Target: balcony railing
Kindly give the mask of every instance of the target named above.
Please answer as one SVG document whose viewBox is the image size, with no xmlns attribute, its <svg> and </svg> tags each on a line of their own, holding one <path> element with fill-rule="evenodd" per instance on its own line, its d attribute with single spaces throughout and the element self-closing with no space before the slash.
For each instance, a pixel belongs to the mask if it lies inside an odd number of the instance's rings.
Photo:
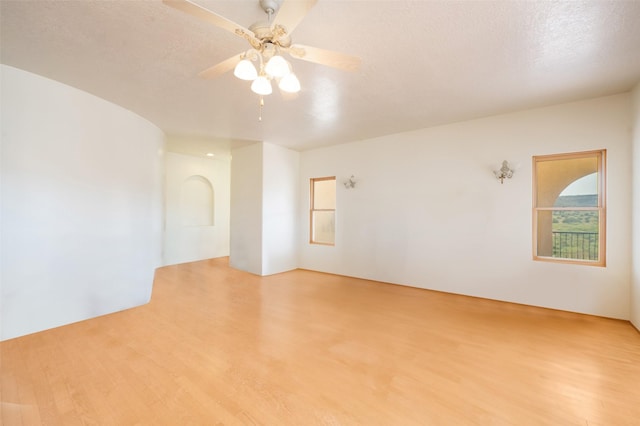
<svg viewBox="0 0 640 426">
<path fill-rule="evenodd" d="M 598 260 L 598 232 L 553 232 L 553 257 L 571 259 Z"/>
</svg>

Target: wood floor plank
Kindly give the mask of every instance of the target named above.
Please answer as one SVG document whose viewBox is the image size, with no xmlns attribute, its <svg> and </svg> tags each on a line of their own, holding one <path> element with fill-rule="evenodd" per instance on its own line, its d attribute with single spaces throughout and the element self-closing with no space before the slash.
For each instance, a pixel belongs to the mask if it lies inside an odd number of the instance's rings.
<svg viewBox="0 0 640 426">
<path fill-rule="evenodd" d="M 69 425 L 543 425 L 640 425 L 640 334 L 627 322 L 418 289 L 301 270 L 263 278 L 231 269 L 226 258 L 159 268 L 156 274 L 151 302 L 144 306 L 0 343 L 2 401 L 0 418 L 6 426 Z"/>
</svg>

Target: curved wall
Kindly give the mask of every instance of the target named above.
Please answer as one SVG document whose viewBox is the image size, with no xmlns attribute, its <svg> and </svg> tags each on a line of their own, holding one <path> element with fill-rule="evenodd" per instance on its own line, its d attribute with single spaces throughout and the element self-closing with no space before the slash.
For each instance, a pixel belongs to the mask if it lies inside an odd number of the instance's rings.
<svg viewBox="0 0 640 426">
<path fill-rule="evenodd" d="M 149 302 L 155 269 L 161 263 L 162 221 L 162 151 L 165 136 L 159 128 L 131 112 L 87 93 L 51 80 L 9 66 L 1 66 L 2 102 L 2 139 L 1 198 L 2 310 L 1 339 L 7 339 L 129 308 Z"/>
</svg>

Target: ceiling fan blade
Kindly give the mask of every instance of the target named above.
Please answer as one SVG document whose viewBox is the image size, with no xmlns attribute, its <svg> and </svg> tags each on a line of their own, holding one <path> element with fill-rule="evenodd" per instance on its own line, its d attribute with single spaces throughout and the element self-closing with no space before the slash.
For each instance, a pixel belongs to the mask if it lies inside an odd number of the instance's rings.
<svg viewBox="0 0 640 426">
<path fill-rule="evenodd" d="M 237 54 L 213 66 L 202 71 L 198 74 L 200 78 L 210 79 L 214 78 L 229 71 L 234 68 L 241 59 L 241 54 Z"/>
<path fill-rule="evenodd" d="M 288 50 L 289 54 L 294 57 L 303 60 L 347 71 L 356 71 L 360 67 L 361 59 L 357 57 L 341 53 L 299 44 L 294 44 Z"/>
<path fill-rule="evenodd" d="M 232 21 L 217 14 L 188 0 L 163 0 L 163 3 L 169 6 L 186 13 L 217 26 L 241 37 L 249 41 L 254 47 L 259 46 L 260 42 L 255 36 L 253 32 Z"/>
<path fill-rule="evenodd" d="M 286 31 L 286 33 L 290 35 L 310 10 L 317 2 L 317 0 L 283 0 L 283 1 L 271 27 L 274 28 L 278 25 L 282 26 Z"/>
</svg>

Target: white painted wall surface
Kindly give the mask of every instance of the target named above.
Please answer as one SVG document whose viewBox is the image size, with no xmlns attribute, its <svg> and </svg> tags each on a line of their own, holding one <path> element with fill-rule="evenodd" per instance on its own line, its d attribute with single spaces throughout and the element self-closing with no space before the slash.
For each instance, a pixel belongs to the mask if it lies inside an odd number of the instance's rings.
<svg viewBox="0 0 640 426">
<path fill-rule="evenodd" d="M 336 175 L 338 180 L 335 248 L 308 244 L 308 190 L 300 200 L 300 267 L 310 269 L 468 295 L 624 319 L 629 318 L 631 224 L 630 95 L 624 94 L 508 114 L 383 137 L 301 153 L 301 189 L 308 185 L 309 178 Z M 608 149 L 608 263 L 606 268 L 532 261 L 532 174 L 531 156 L 598 149 Z M 505 159 L 518 166 L 514 177 L 501 185 L 491 173 Z M 353 174 L 358 182 L 355 189 L 346 190 L 341 183 Z"/>
<path fill-rule="evenodd" d="M 3 240 L 3 196 L 2 197 L 3 179 L 2 167 L 3 161 L 3 141 L 5 136 L 5 132 L 3 124 L 4 89 L 4 82 L 2 79 L 2 75 L 4 68 L 0 64 L 0 342 L 3 338 L 3 318 L 4 320 L 3 309 L 4 292 L 3 287 L 3 275 L 2 271 L 4 271 L 2 250 L 4 245 L 2 242 Z"/>
<path fill-rule="evenodd" d="M 213 158 L 199 157 L 168 152 L 165 155 L 165 219 L 164 250 L 163 257 L 165 265 L 182 263 L 224 256 L 229 256 L 230 171 L 230 158 L 219 155 Z M 213 198 L 213 214 L 210 222 L 206 223 L 198 220 L 196 224 L 189 217 L 189 206 L 185 204 L 185 193 L 188 189 L 190 179 L 202 179 L 210 185 Z"/>
<path fill-rule="evenodd" d="M 632 203 L 633 201 L 632 214 L 633 219 L 632 228 L 633 232 L 632 241 L 632 267 L 631 290 L 631 321 L 639 331 L 640 329 L 640 84 L 638 84 L 632 92 L 632 103 L 633 107 L 632 111 L 633 127 L 632 156 L 633 183 L 632 184 Z"/>
<path fill-rule="evenodd" d="M 269 275 L 297 268 L 298 231 L 297 220 L 299 193 L 298 183 L 299 171 L 299 153 L 271 144 L 263 142 L 232 150 L 231 185 L 231 207 L 230 266 L 259 275 Z"/>
<path fill-rule="evenodd" d="M 263 155 L 262 144 L 258 143 L 232 150 L 231 174 L 230 233 L 230 258 L 229 263 L 231 267 L 259 275 L 262 273 L 262 184 L 263 168 L 262 163 Z"/>
<path fill-rule="evenodd" d="M 263 186 L 262 195 L 263 199 L 262 238 L 262 275 L 268 275 L 296 269 L 297 263 L 298 237 L 297 233 L 299 188 L 298 184 L 299 174 L 299 153 L 282 147 L 267 143 L 263 143 Z"/>
<path fill-rule="evenodd" d="M 7 339 L 117 311 L 146 303 L 150 297 L 155 269 L 161 262 L 162 226 L 162 151 L 164 136 L 160 129 L 129 111 L 71 87 L 7 66 L 1 66 L 2 101 L 2 237 L 2 339 Z"/>
</svg>

